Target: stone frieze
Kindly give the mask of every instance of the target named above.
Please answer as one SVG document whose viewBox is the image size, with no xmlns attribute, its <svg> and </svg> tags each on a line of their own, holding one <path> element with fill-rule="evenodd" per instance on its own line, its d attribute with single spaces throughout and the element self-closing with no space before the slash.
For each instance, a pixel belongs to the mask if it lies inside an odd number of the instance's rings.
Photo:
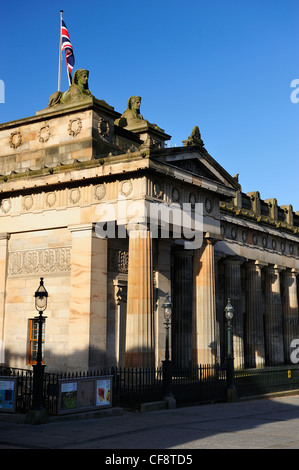
<svg viewBox="0 0 299 470">
<path fill-rule="evenodd" d="M 8 276 L 12 277 L 17 276 L 34 274 L 34 275 L 66 272 L 71 270 L 71 247 L 57 247 L 59 248 L 41 249 L 32 250 L 14 251 L 9 253 L 8 268 Z"/>
</svg>

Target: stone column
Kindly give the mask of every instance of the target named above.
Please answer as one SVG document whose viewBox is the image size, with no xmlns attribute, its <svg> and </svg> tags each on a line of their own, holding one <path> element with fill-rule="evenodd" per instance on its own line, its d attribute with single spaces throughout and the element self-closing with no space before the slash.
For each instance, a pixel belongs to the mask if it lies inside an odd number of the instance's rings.
<svg viewBox="0 0 299 470">
<path fill-rule="evenodd" d="M 158 239 L 157 259 L 156 284 L 155 286 L 156 290 L 155 301 L 156 299 L 155 318 L 155 367 L 161 366 L 161 361 L 165 361 L 165 347 L 166 335 L 164 314 L 164 310 L 162 306 L 165 300 L 166 294 L 169 293 L 173 302 L 172 296 L 171 275 L 171 245 L 168 240 Z M 172 359 L 172 345 L 170 340 L 169 346 L 170 348 L 170 356 Z M 170 335 L 172 330 L 172 321 L 171 319 L 170 330 Z"/>
<path fill-rule="evenodd" d="M 244 364 L 244 326 L 242 306 L 241 287 L 241 265 L 244 260 L 237 257 L 228 257 L 224 259 L 224 270 L 225 285 L 224 289 L 225 293 L 224 304 L 225 308 L 227 300 L 229 297 L 234 308 L 233 327 L 233 348 L 234 364 L 235 368 L 241 368 Z M 224 319 L 224 325 L 226 325 L 226 321 Z M 224 337 L 226 338 L 226 333 Z"/>
<path fill-rule="evenodd" d="M 210 239 L 204 239 L 202 247 L 194 251 L 194 267 L 193 306 L 192 329 L 192 362 L 195 364 L 215 364 L 217 355 L 216 332 L 216 309 L 215 286 L 215 272 L 214 249 L 214 240 Z"/>
<path fill-rule="evenodd" d="M 299 339 L 299 318 L 298 303 L 297 284 L 298 284 L 296 271 L 287 269 L 282 273 L 283 287 L 283 294 L 282 298 L 283 310 L 283 320 L 284 354 L 285 363 L 289 364 L 291 363 L 290 356 L 293 348 L 291 348 L 291 342 L 295 339 Z"/>
<path fill-rule="evenodd" d="M 7 274 L 8 252 L 8 242 L 10 235 L 6 233 L 0 233 L 0 363 L 5 363 L 5 357 L 4 350 L 5 352 L 4 343 L 4 333 L 5 311 L 5 300 L 6 282 Z"/>
<path fill-rule="evenodd" d="M 282 316 L 282 309 L 280 287 L 280 269 L 276 266 L 269 266 L 264 269 L 265 275 L 265 352 L 266 362 L 268 366 L 283 364 L 284 362 L 283 339 Z"/>
<path fill-rule="evenodd" d="M 140 227 L 129 231 L 129 253 L 128 276 L 127 307 L 126 351 L 125 362 L 125 367 L 150 367 L 154 366 L 154 348 L 153 315 L 153 278 L 152 255 L 152 239 L 147 228 Z"/>
<path fill-rule="evenodd" d="M 193 253 L 189 250 L 185 250 L 181 251 L 176 251 L 174 255 L 174 273 L 173 308 L 173 312 L 171 324 L 172 326 L 172 360 L 175 366 L 180 368 L 189 367 L 191 363 L 192 339 L 192 299 L 193 265 Z"/>
<path fill-rule="evenodd" d="M 72 233 L 72 256 L 71 279 L 70 317 L 69 324 L 69 368 L 73 370 L 86 370 L 92 367 L 98 368 L 106 366 L 106 343 L 107 321 L 107 239 L 98 238 L 94 232 L 92 224 L 68 227 Z"/>
<path fill-rule="evenodd" d="M 246 307 L 245 330 L 245 366 L 256 368 L 264 367 L 265 363 L 264 333 L 263 316 L 262 282 L 261 281 L 261 272 L 263 265 L 257 261 L 253 261 L 245 264 L 246 268 Z"/>
</svg>

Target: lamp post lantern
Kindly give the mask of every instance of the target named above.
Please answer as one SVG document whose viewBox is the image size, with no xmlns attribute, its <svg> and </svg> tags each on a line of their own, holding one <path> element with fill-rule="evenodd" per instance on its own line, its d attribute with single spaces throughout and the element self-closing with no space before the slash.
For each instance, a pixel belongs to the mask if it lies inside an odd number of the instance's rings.
<svg viewBox="0 0 299 470">
<path fill-rule="evenodd" d="M 227 376 L 227 395 L 228 401 L 236 401 L 237 397 L 237 393 L 234 384 L 234 369 L 233 346 L 233 327 L 232 322 L 234 314 L 234 309 L 231 303 L 230 298 L 228 298 L 227 304 L 225 308 L 225 313 L 227 329 L 227 355 L 226 359 L 227 363 L 227 368 L 226 372 Z"/>
<path fill-rule="evenodd" d="M 47 307 L 47 303 L 48 293 L 44 286 L 43 278 L 40 278 L 40 284 L 34 295 L 35 299 L 35 309 L 39 312 L 39 316 L 35 318 L 38 324 L 38 346 L 37 350 L 36 363 L 33 367 L 33 395 L 32 410 L 43 410 L 43 384 L 44 370 L 45 366 L 42 362 L 42 328 L 46 317 L 43 317 L 43 313 Z"/>
<path fill-rule="evenodd" d="M 167 293 L 165 300 L 162 306 L 164 310 L 165 327 L 166 331 L 165 352 L 165 359 L 166 360 L 162 361 L 163 365 L 162 370 L 163 368 L 163 376 L 164 396 L 164 400 L 168 401 L 168 407 L 171 408 L 175 407 L 175 401 L 173 395 L 171 391 L 172 375 L 172 361 L 168 358 L 170 357 L 169 350 L 169 335 L 170 323 L 172 311 L 172 304 L 169 293 Z"/>
</svg>

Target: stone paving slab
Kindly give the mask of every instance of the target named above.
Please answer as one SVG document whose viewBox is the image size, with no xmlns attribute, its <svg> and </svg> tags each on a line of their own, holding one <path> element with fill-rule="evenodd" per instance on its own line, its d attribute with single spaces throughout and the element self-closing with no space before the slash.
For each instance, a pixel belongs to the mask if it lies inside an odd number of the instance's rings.
<svg viewBox="0 0 299 470">
<path fill-rule="evenodd" d="M 119 416 L 106 416 L 101 418 L 51 422 L 43 425 L 34 425 L 2 421 L 0 416 L 0 449 L 102 449 L 104 453 L 114 449 L 118 450 L 131 449 L 136 451 L 144 449 L 162 449 L 166 452 L 183 450 L 194 451 L 198 449 L 299 449 L 299 395 L 232 403 L 221 403 L 165 410 L 152 411 L 144 413 L 126 412 Z"/>
</svg>

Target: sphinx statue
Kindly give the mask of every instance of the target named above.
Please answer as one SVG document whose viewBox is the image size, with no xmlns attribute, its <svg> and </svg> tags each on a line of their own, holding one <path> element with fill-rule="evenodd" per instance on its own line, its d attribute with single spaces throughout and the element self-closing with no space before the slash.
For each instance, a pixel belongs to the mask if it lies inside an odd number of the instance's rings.
<svg viewBox="0 0 299 470">
<path fill-rule="evenodd" d="M 60 104 L 66 104 L 79 101 L 93 96 L 89 90 L 88 85 L 89 71 L 84 69 L 79 69 L 75 71 L 72 81 L 72 84 L 66 92 L 57 91 L 50 96 L 48 106 L 49 107 Z"/>
<path fill-rule="evenodd" d="M 136 124 L 141 121 L 147 122 L 140 113 L 141 100 L 141 96 L 131 96 L 128 100 L 127 104 L 127 108 L 124 112 L 120 118 L 115 121 L 115 124 L 121 127 L 125 127 Z"/>
</svg>

